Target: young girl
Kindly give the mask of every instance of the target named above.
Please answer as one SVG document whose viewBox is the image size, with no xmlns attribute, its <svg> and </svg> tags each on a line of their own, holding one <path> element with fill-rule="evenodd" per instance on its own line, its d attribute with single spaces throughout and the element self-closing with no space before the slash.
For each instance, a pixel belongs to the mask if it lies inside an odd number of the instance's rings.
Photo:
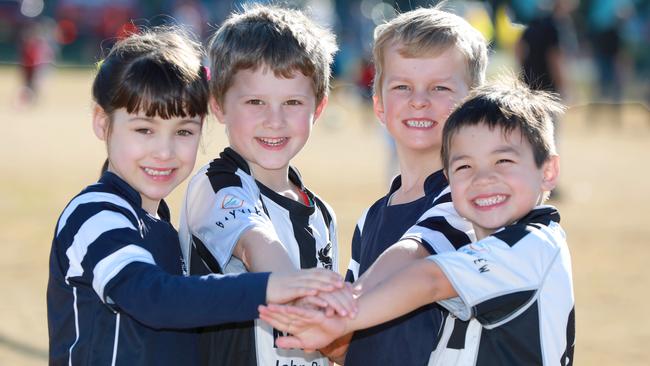
<svg viewBox="0 0 650 366">
<path fill-rule="evenodd" d="M 200 65 L 201 47 L 177 29 L 158 28 L 119 41 L 101 64 L 93 85 L 93 129 L 98 138 L 106 142 L 108 159 L 99 182 L 88 186 L 67 205 L 57 222 L 50 258 L 50 273 L 47 296 L 51 365 L 191 365 L 197 363 L 196 336 L 189 328 L 227 322 L 250 320 L 258 317 L 257 306 L 266 302 L 283 302 L 321 290 L 328 291 L 341 286 L 341 280 L 334 272 L 323 270 L 302 271 L 290 274 L 256 273 L 228 276 L 185 277 L 177 233 L 169 221 L 169 210 L 163 199 L 190 174 L 194 166 L 202 124 L 207 112 L 208 93 L 207 70 Z"/>
</svg>

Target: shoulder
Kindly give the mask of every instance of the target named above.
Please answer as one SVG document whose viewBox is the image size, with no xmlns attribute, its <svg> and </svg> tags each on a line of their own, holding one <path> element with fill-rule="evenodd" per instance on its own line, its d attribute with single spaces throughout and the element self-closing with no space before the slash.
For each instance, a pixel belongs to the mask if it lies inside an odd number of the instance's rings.
<svg viewBox="0 0 650 366">
<path fill-rule="evenodd" d="M 216 193 L 225 188 L 234 187 L 244 188 L 255 185 L 253 177 L 249 174 L 248 167 L 245 163 L 232 158 L 224 153 L 221 156 L 213 160 L 199 169 L 190 181 L 189 186 L 193 189 L 198 186 L 203 186 L 210 187 L 211 193 Z"/>
<path fill-rule="evenodd" d="M 90 220 L 99 221 L 105 220 L 109 217 L 129 221 L 131 226 L 138 227 L 139 214 L 139 210 L 130 203 L 127 199 L 105 184 L 98 183 L 93 185 L 89 186 L 70 201 L 61 214 L 57 223 L 57 235 L 68 225 L 80 226 L 85 222 Z"/>
</svg>

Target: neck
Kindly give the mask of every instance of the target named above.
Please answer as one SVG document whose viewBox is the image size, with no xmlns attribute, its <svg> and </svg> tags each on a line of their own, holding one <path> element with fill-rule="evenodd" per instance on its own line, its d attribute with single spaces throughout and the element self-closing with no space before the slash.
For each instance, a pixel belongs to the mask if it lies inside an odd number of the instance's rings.
<svg viewBox="0 0 650 366">
<path fill-rule="evenodd" d="M 140 194 L 142 202 L 142 208 L 146 211 L 151 215 L 157 217 L 157 214 L 160 203 L 160 200 L 152 200 L 145 197 L 141 194 Z"/>
<path fill-rule="evenodd" d="M 255 164 L 249 162 L 249 166 L 251 171 L 251 175 L 258 181 L 279 194 L 287 195 L 283 192 L 294 191 L 296 187 L 289 181 L 288 175 L 289 167 L 273 170 L 265 169 Z"/>
<path fill-rule="evenodd" d="M 440 158 L 437 151 L 425 153 L 412 151 L 400 151 L 398 148 L 398 157 L 400 164 L 401 186 L 397 191 L 392 202 L 394 204 L 410 202 L 415 200 L 424 196 L 424 184 L 427 178 L 433 173 L 441 169 Z"/>
</svg>

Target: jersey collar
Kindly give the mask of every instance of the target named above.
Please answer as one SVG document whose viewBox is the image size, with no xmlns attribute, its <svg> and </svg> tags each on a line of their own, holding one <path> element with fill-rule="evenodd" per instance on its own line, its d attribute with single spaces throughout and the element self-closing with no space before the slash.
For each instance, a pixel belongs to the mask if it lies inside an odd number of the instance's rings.
<svg viewBox="0 0 650 366">
<path fill-rule="evenodd" d="M 118 194 L 124 198 L 136 208 L 142 210 L 142 199 L 139 192 L 137 191 L 121 178 L 112 172 L 107 171 L 102 174 L 98 182 L 113 188 Z M 169 222 L 170 220 L 170 211 L 168 206 L 164 200 L 161 200 L 158 209 L 157 213 L 160 219 Z"/>
</svg>

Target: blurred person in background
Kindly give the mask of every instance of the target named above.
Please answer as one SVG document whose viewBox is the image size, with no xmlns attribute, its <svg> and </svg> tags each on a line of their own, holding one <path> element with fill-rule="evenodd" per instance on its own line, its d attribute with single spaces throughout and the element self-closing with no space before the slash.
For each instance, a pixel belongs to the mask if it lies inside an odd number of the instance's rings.
<svg viewBox="0 0 650 366">
<path fill-rule="evenodd" d="M 569 99 L 569 83 L 567 79 L 567 55 L 572 53 L 569 49 L 575 50 L 576 38 L 571 15 L 577 4 L 577 0 L 564 1 L 553 0 L 549 1 L 537 1 L 537 9 L 516 45 L 515 52 L 517 60 L 520 65 L 524 82 L 532 89 L 546 91 L 558 94 L 566 104 Z M 559 116 L 553 116 L 555 140 L 559 141 Z M 551 194 L 556 200 L 559 196 L 559 191 L 556 187 Z"/>
<path fill-rule="evenodd" d="M 54 50 L 47 37 L 48 32 L 45 24 L 40 22 L 28 22 L 20 36 L 20 61 L 23 81 L 23 85 L 19 94 L 18 105 L 21 106 L 34 103 L 37 99 L 42 76 L 45 66 L 52 63 L 54 59 Z"/>
</svg>

